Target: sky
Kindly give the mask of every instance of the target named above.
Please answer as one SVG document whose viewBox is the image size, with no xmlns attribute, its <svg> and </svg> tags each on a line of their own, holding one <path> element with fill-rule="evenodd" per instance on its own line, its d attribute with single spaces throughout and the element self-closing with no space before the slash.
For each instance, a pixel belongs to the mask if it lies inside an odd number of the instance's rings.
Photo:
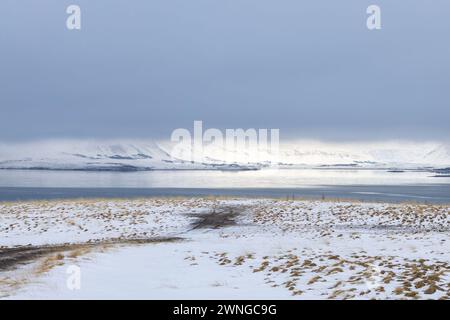
<svg viewBox="0 0 450 320">
<path fill-rule="evenodd" d="M 202 120 L 206 128 L 278 128 L 282 138 L 334 140 L 338 141 L 400 139 L 449 141 L 450 135 L 450 18 L 450 2 L 446 0 L 372 0 L 312 1 L 284 0 L 39 0 L 1 0 L 0 5 L 0 141 L 17 141 L 56 138 L 168 138 L 175 128 L 192 129 L 194 120 Z M 369 31 L 366 26 L 366 8 L 371 4 L 380 5 L 382 29 Z M 68 30 L 66 9 L 72 3 L 81 7 L 81 30 Z"/>
</svg>

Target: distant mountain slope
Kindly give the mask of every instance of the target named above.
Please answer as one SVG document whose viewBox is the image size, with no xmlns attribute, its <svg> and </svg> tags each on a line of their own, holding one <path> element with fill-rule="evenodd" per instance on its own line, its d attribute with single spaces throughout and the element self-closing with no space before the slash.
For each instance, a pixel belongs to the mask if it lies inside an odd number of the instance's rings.
<svg viewBox="0 0 450 320">
<path fill-rule="evenodd" d="M 192 169 L 207 170 L 211 169 L 232 170 L 246 170 L 259 168 L 250 164 L 228 163 L 218 160 L 211 159 L 206 162 L 200 161 L 196 162 L 170 157 L 170 144 L 166 150 L 161 144 L 151 141 L 122 141 L 118 142 L 102 141 L 43 141 L 45 142 L 26 143 L 13 145 L 9 144 L 0 145 L 0 169 L 28 169 L 69 170 L 122 171 L 163 170 L 175 170 Z"/>
<path fill-rule="evenodd" d="M 306 141 L 290 142 L 280 145 L 278 157 L 270 152 L 262 152 L 256 155 L 248 150 L 228 150 L 211 145 L 205 145 L 202 155 L 196 155 L 195 161 L 181 157 L 171 157 L 172 144 L 167 142 L 145 141 L 97 141 L 61 140 L 11 144 L 0 144 L 0 169 L 26 169 L 124 171 L 155 170 L 180 170 L 187 169 L 210 170 L 253 170 L 277 164 L 283 168 L 349 168 L 381 168 L 392 169 L 445 168 L 450 166 L 450 149 L 448 145 L 435 143 L 391 142 L 385 143 L 351 143 L 343 144 Z"/>
<path fill-rule="evenodd" d="M 317 142 L 297 142 L 281 148 L 283 161 L 293 164 L 304 164 L 308 166 L 331 167 L 340 167 L 381 168 L 399 168 L 412 169 L 426 167 L 440 167 L 447 166 L 450 162 L 450 149 L 448 145 L 437 143 L 390 142 L 382 143 L 373 143 L 333 144 L 329 144 Z"/>
</svg>

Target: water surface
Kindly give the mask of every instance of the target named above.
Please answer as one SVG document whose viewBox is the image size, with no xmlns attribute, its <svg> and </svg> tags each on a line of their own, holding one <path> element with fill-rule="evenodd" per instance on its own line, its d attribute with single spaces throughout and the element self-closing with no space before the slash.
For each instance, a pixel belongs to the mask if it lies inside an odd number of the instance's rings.
<svg viewBox="0 0 450 320">
<path fill-rule="evenodd" d="M 178 196 L 253 196 L 308 198 L 322 198 L 357 199 L 371 201 L 386 201 L 390 202 L 411 201 L 438 203 L 450 203 L 450 178 L 437 178 L 428 172 L 389 172 L 385 170 L 335 170 L 327 169 L 293 170 L 285 169 L 283 170 L 235 171 L 158 171 L 136 172 L 96 172 L 29 170 L 0 170 L 0 201 L 43 199 L 108 197 Z"/>
</svg>

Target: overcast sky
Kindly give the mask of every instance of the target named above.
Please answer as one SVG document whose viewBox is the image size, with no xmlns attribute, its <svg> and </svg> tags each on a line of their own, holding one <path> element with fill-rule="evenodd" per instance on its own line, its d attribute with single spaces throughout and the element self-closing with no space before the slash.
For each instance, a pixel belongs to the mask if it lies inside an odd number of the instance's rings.
<svg viewBox="0 0 450 320">
<path fill-rule="evenodd" d="M 281 128 L 281 137 L 310 138 L 339 140 L 400 138 L 450 140 L 450 0 L 405 0 L 399 1 L 331 0 L 121 0 L 0 0 L 0 141 L 52 138 L 169 138 L 172 130 L 179 127 L 191 128 L 194 120 L 203 120 L 205 127 L 230 128 Z M 77 3 L 82 9 L 82 28 L 79 32 L 66 30 L 66 6 Z M 382 11 L 382 30 L 370 31 L 366 28 L 366 9 L 369 4 L 379 4 Z"/>
</svg>

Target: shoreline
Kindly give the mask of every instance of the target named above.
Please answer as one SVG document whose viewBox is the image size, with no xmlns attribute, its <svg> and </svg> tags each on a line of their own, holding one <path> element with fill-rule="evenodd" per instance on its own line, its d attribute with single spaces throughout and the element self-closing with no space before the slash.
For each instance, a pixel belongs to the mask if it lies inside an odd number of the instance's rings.
<svg viewBox="0 0 450 320">
<path fill-rule="evenodd" d="M 191 197 L 200 198 L 208 197 L 225 198 L 248 198 L 261 199 L 268 198 L 273 199 L 316 200 L 355 201 L 381 203 L 403 203 L 436 204 L 446 205 L 450 204 L 450 185 L 435 184 L 437 185 L 396 185 L 392 186 L 374 185 L 340 185 L 334 186 L 328 185 L 297 188 L 178 188 L 137 188 L 133 187 L 121 188 L 83 188 L 63 187 L 59 188 L 35 187 L 0 187 L 0 203 L 23 201 L 35 201 L 39 200 L 48 201 L 52 200 L 61 201 L 72 199 L 76 200 L 89 199 L 130 199 L 153 198 L 171 198 L 180 197 L 187 198 Z"/>
</svg>

